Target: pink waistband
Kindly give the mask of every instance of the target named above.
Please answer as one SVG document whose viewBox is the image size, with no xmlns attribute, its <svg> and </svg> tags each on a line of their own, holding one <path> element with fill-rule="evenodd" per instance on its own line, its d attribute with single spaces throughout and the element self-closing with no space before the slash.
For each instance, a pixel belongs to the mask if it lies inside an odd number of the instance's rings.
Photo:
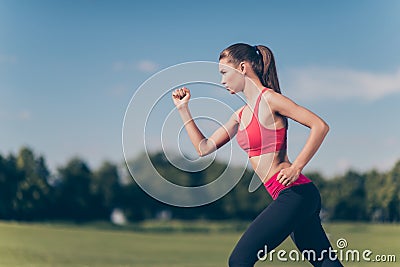
<svg viewBox="0 0 400 267">
<path fill-rule="evenodd" d="M 265 188 L 274 200 L 278 197 L 279 193 L 284 189 L 294 186 L 311 182 L 309 178 L 302 174 L 300 174 L 297 180 L 293 183 L 288 186 L 285 186 L 276 180 L 277 177 L 279 173 L 279 171 L 273 175 L 269 180 L 264 183 Z"/>
</svg>

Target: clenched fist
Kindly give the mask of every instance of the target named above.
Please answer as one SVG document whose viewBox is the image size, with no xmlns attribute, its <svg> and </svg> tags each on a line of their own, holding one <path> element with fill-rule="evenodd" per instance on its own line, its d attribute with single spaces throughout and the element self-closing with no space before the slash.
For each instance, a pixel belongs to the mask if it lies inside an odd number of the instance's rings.
<svg viewBox="0 0 400 267">
<path fill-rule="evenodd" d="M 182 87 L 182 88 L 174 90 L 172 93 L 172 98 L 175 105 L 178 108 L 185 106 L 189 102 L 190 96 L 190 91 L 188 88 L 184 87 Z"/>
</svg>

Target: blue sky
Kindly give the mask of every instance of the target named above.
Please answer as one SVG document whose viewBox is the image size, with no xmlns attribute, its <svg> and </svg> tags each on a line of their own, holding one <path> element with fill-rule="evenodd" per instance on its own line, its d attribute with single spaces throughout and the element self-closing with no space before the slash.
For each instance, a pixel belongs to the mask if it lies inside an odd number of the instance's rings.
<svg viewBox="0 0 400 267">
<path fill-rule="evenodd" d="M 104 160 L 123 162 L 121 138 L 124 115 L 130 100 L 137 88 L 155 73 L 176 64 L 193 61 L 217 61 L 219 52 L 229 45 L 238 42 L 268 45 L 274 52 L 283 93 L 323 117 L 332 128 L 321 148 L 306 169 L 318 170 L 329 176 L 341 173 L 350 167 L 361 171 L 375 168 L 386 170 L 400 159 L 400 127 L 397 117 L 400 112 L 400 33 L 400 1 L 380 1 L 261 1 L 250 4 L 243 1 L 159 1 L 70 1 L 66 2 L 42 1 L 0 1 L 0 154 L 16 153 L 21 146 L 27 145 L 45 156 L 51 169 L 66 163 L 73 155 L 82 156 L 94 169 Z M 293 160 L 305 142 L 308 132 L 306 128 L 291 121 L 289 135 L 289 157 Z M 232 101 L 232 96 L 225 96 L 224 101 Z M 242 153 L 233 141 L 236 153 Z M 173 109 L 172 103 L 164 109 Z"/>
</svg>

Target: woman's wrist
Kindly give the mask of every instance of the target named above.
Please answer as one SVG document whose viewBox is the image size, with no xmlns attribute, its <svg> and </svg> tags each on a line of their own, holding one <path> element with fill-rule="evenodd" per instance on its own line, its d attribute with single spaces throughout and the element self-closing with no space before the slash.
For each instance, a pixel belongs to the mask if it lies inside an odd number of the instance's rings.
<svg viewBox="0 0 400 267">
<path fill-rule="evenodd" d="M 293 162 L 291 166 L 291 168 L 292 168 L 299 172 L 299 173 L 302 172 L 302 171 L 304 167 L 304 166 L 299 164 L 295 162 Z"/>
<path fill-rule="evenodd" d="M 179 112 L 180 111 L 187 110 L 188 108 L 188 103 L 181 103 L 180 105 L 176 106 Z"/>
</svg>

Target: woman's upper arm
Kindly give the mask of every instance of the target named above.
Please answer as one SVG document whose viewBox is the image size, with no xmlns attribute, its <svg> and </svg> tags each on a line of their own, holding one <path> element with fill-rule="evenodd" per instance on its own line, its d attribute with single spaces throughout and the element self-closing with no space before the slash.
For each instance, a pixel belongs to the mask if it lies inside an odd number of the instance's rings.
<svg viewBox="0 0 400 267">
<path fill-rule="evenodd" d="M 324 120 L 323 120 L 317 115 L 304 107 L 301 106 L 292 101 L 292 100 L 281 94 L 273 92 L 273 93 L 268 95 L 267 98 L 272 111 L 277 112 L 282 115 L 286 117 L 290 118 L 310 128 L 314 125 L 320 124 L 324 124 L 325 127 L 329 127 Z"/>
<path fill-rule="evenodd" d="M 214 146 L 214 144 L 216 149 L 224 145 L 225 144 L 236 135 L 238 128 L 239 124 L 238 120 L 237 111 L 232 114 L 232 115 L 228 121 L 222 126 L 217 129 L 208 139 L 208 141 L 211 141 L 213 146 Z"/>
</svg>

